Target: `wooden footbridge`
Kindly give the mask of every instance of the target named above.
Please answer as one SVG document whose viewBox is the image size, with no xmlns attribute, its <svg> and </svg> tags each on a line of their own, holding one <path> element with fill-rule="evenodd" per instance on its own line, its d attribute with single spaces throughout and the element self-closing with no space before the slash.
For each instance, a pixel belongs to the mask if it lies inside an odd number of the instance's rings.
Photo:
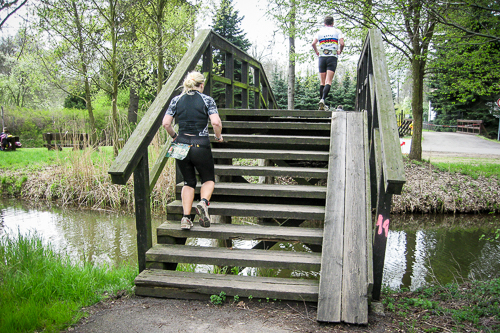
<svg viewBox="0 0 500 333">
<path fill-rule="evenodd" d="M 391 91 L 380 33 L 376 29 L 369 32 L 358 66 L 356 110 L 348 112 L 329 112 L 313 110 L 279 110 L 267 78 L 260 63 L 212 31 L 206 30 L 200 32 L 166 84 L 137 127 L 109 171 L 115 184 L 125 184 L 133 173 L 135 198 L 138 254 L 140 273 L 136 280 L 136 295 L 177 298 L 200 298 L 206 300 L 222 291 L 231 296 L 318 302 L 317 321 L 367 324 L 369 302 L 380 297 L 386 240 L 390 222 L 389 217 L 392 195 L 399 194 L 405 181 Z M 212 140 L 217 181 L 209 212 L 219 220 L 208 229 L 196 225 L 189 231 L 179 230 L 182 211 L 180 198 L 181 178 L 177 172 L 176 200 L 169 204 L 166 220 L 157 230 L 156 245 L 153 245 L 150 208 L 150 192 L 167 161 L 164 152 L 149 170 L 148 146 L 160 127 L 164 112 L 188 71 L 199 69 L 207 76 L 205 93 L 211 95 L 216 85 L 225 87 L 224 107 L 219 109 L 223 123 L 225 144 Z M 287 277 L 249 276 L 177 271 L 178 263 L 214 265 L 224 267 L 244 267 L 290 272 Z M 186 238 L 218 239 L 219 247 L 207 247 L 188 245 Z M 232 247 L 235 240 L 250 240 L 251 249 Z M 306 272 L 319 272 L 320 280 L 300 278 Z M 235 163 L 242 161 L 261 161 L 250 165 Z M 216 64 L 223 58 L 223 72 Z M 254 223 L 238 224 L 242 219 Z"/>
</svg>

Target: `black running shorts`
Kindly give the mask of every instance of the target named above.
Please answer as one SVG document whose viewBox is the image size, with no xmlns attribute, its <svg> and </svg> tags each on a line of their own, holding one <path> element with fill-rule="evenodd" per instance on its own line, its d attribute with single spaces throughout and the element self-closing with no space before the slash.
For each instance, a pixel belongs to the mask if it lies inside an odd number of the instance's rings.
<svg viewBox="0 0 500 333">
<path fill-rule="evenodd" d="M 195 168 L 200 176 L 202 184 L 208 181 L 215 181 L 214 170 L 214 162 L 208 136 L 191 136 L 180 134 L 175 142 L 192 145 L 185 159 L 181 160 L 177 160 L 177 164 L 183 176 L 185 185 L 195 188 L 197 182 Z"/>
<path fill-rule="evenodd" d="M 337 57 L 333 56 L 329 56 L 323 57 L 319 56 L 319 73 L 326 73 L 328 69 L 329 70 L 334 72 L 336 71 L 337 63 Z"/>
</svg>

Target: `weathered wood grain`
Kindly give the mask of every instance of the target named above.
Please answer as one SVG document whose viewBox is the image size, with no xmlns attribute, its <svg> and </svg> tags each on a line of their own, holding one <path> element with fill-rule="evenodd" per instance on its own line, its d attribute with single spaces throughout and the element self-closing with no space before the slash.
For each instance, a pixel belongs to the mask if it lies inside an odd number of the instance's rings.
<svg viewBox="0 0 500 333">
<path fill-rule="evenodd" d="M 279 144 L 302 145 L 321 145 L 328 146 L 330 141 L 329 137 L 309 136 L 295 136 L 273 135 L 257 135 L 235 134 L 224 134 L 224 140 L 228 142 L 245 142 L 249 143 L 270 144 Z M 210 138 L 211 142 L 216 142 L 215 138 L 212 135 Z"/>
<path fill-rule="evenodd" d="M 241 203 L 219 202 L 211 202 L 209 213 L 213 215 L 234 216 L 249 216 L 269 218 L 281 218 L 286 219 L 290 218 L 308 220 L 324 220 L 325 212 L 325 208 L 317 206 L 295 205 L 266 204 L 258 203 Z M 167 205 L 167 210 L 169 214 L 182 214 L 182 205 L 180 200 L 177 200 Z M 196 212 L 193 206 L 192 214 L 196 214 Z"/>
<path fill-rule="evenodd" d="M 396 121 L 394 114 L 394 106 L 392 96 L 392 90 L 390 84 L 385 55 L 380 31 L 376 29 L 371 29 L 369 34 L 370 38 L 370 44 L 373 66 L 373 76 L 376 95 L 377 93 L 377 105 L 381 135 L 382 152 L 384 167 L 384 175 L 386 191 L 396 194 L 400 194 L 405 181 L 405 177 L 402 156 L 399 144 L 399 139 Z"/>
<path fill-rule="evenodd" d="M 269 268 L 277 268 L 297 270 L 319 271 L 320 267 L 321 256 L 317 253 L 282 251 L 252 250 L 244 249 L 231 249 L 215 247 L 209 247 L 163 244 L 157 244 L 147 251 L 146 256 L 146 261 L 203 264 L 226 266 L 258 267 Z"/>
<path fill-rule="evenodd" d="M 345 187 L 346 155 L 347 113 L 332 114 L 330 150 L 330 155 L 328 173 L 327 194 L 325 212 L 324 233 L 321 274 L 319 289 L 317 320 L 327 322 L 340 322 L 342 306 L 341 300 L 342 290 L 343 250 L 343 242 L 345 211 L 345 199 L 344 195 Z"/>
<path fill-rule="evenodd" d="M 268 197 L 307 198 L 322 199 L 326 199 L 326 187 L 322 186 L 304 185 L 286 185 L 255 183 L 235 183 L 217 182 L 213 194 L 218 195 L 246 196 L 251 197 L 251 196 Z M 176 189 L 176 193 L 181 193 L 183 183 L 178 183 Z M 200 184 L 196 184 L 195 193 L 200 193 Z"/>
<path fill-rule="evenodd" d="M 220 115 L 228 115 L 251 116 L 272 116 L 279 117 L 277 116 L 288 117 L 293 117 L 314 118 L 330 118 L 332 113 L 328 112 L 315 110 L 291 110 L 269 109 L 228 109 L 222 108 L 218 110 Z"/>
<path fill-rule="evenodd" d="M 368 304 L 367 293 L 368 289 L 367 278 L 367 243 L 366 220 L 367 216 L 366 209 L 366 185 L 365 181 L 366 173 L 365 166 L 364 135 L 358 135 L 363 133 L 364 117 L 363 113 L 350 113 L 347 122 L 346 158 L 345 211 L 344 238 L 344 262 L 342 284 L 342 321 L 349 323 L 362 324 L 368 324 Z"/>
<path fill-rule="evenodd" d="M 288 160 L 296 160 L 319 161 L 328 161 L 329 155 L 328 151 L 292 150 L 278 150 L 268 149 L 264 150 L 256 149 L 241 149 L 219 148 L 213 148 L 212 153 L 214 158 L 232 158 L 255 159 L 261 158 L 265 159 Z"/>
<path fill-rule="evenodd" d="M 175 90 L 181 85 L 185 75 L 190 70 L 194 69 L 199 60 L 203 54 L 210 41 L 211 30 L 202 30 L 195 39 L 190 47 L 177 66 L 169 79 L 151 105 L 148 110 L 139 123 L 129 139 L 111 166 L 108 172 L 111 175 L 113 183 L 120 184 L 125 184 L 136 167 L 142 155 L 145 151 L 159 128 L 164 115 L 164 111 L 170 102 L 175 95 Z"/>
<path fill-rule="evenodd" d="M 176 298 L 199 299 L 208 300 L 208 295 L 219 294 L 222 290 L 229 296 L 248 297 L 252 295 L 253 299 L 265 298 L 284 300 L 290 300 L 316 302 L 318 291 L 318 280 L 309 280 L 278 278 L 260 277 L 240 276 L 217 274 L 209 274 L 186 272 L 151 270 L 147 270 L 138 275 L 135 280 L 136 288 L 136 294 L 142 296 L 165 297 Z"/>
<path fill-rule="evenodd" d="M 242 175 L 253 176 L 278 176 L 301 177 L 306 177 L 323 179 L 327 179 L 328 170 L 321 168 L 290 167 L 259 166 L 248 166 L 226 165 L 215 165 L 215 175 L 237 175 L 244 176 Z"/>
<path fill-rule="evenodd" d="M 323 240 L 323 228 L 300 228 L 302 227 L 288 228 L 273 226 L 249 225 L 221 224 L 212 224 L 210 228 L 203 228 L 195 226 L 190 230 L 180 230 L 180 223 L 169 223 L 167 222 L 160 225 L 157 229 L 157 236 L 169 236 L 177 238 L 185 238 L 189 237 L 215 239 L 234 239 L 257 240 L 279 241 L 300 242 L 311 244 L 321 245 Z"/>
<path fill-rule="evenodd" d="M 271 129 L 302 130 L 330 130 L 330 123 L 318 123 L 310 122 L 306 123 L 292 122 L 270 122 L 272 121 L 263 122 L 237 121 L 225 121 L 224 124 L 224 128 L 252 129 Z"/>
</svg>

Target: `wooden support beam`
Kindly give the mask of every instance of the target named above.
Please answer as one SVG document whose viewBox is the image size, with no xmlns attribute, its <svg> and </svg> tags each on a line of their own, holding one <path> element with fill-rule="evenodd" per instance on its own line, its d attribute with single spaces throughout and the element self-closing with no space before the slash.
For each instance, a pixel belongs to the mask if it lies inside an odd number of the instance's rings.
<svg viewBox="0 0 500 333">
<path fill-rule="evenodd" d="M 146 253 L 152 246 L 152 231 L 151 222 L 150 199 L 149 177 L 148 156 L 147 150 L 140 160 L 134 172 L 134 193 L 136 216 L 137 242 L 139 272 L 143 271 L 146 267 Z"/>
<path fill-rule="evenodd" d="M 341 322 L 342 298 L 343 244 L 344 240 L 345 198 L 343 194 L 345 187 L 346 157 L 346 146 L 347 114 L 343 112 L 341 113 L 332 113 L 330 151 L 330 155 L 328 172 L 327 195 L 326 201 L 323 243 L 323 251 L 321 265 L 321 273 L 319 289 L 317 320 L 327 322 Z"/>
</svg>

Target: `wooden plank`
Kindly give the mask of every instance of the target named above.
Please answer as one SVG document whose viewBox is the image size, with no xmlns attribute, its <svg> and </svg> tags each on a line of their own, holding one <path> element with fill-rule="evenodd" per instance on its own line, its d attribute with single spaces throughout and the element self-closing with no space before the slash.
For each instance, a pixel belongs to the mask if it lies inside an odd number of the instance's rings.
<svg viewBox="0 0 500 333">
<path fill-rule="evenodd" d="M 263 159 L 286 160 L 296 160 L 319 161 L 328 161 L 329 153 L 325 151 L 321 151 L 279 150 L 270 150 L 248 149 L 239 149 L 217 148 L 213 148 L 212 153 L 214 158 L 232 158 L 255 159 L 263 158 Z"/>
<path fill-rule="evenodd" d="M 259 267 L 266 268 L 278 268 L 295 270 L 320 271 L 321 256 L 317 253 L 284 251 L 275 251 L 227 248 L 179 245 L 161 244 L 157 244 L 147 251 L 146 255 L 147 261 L 158 262 L 165 262 L 203 264 L 225 266 Z"/>
<path fill-rule="evenodd" d="M 303 198 L 326 199 L 326 187 L 322 186 L 304 185 L 284 185 L 256 183 L 235 183 L 217 182 L 213 194 L 216 195 L 241 196 L 263 196 L 272 198 L 277 197 L 299 198 Z M 183 184 L 179 183 L 176 187 L 176 192 L 180 194 L 182 189 Z M 200 193 L 200 184 L 197 184 L 195 191 L 196 195 Z"/>
<path fill-rule="evenodd" d="M 139 162 L 138 166 L 134 172 L 134 193 L 136 217 L 137 243 L 139 272 L 143 271 L 146 267 L 146 261 L 145 256 L 146 252 L 152 245 L 152 229 L 151 222 L 150 199 L 149 177 L 148 158 L 148 152 L 146 150 Z"/>
<path fill-rule="evenodd" d="M 157 236 L 169 236 L 177 238 L 185 238 L 189 237 L 193 238 L 224 239 L 266 240 L 273 241 L 285 241 L 294 242 L 298 241 L 303 243 L 321 245 L 323 240 L 323 228 L 312 228 L 290 227 L 288 228 L 276 226 L 246 225 L 224 224 L 212 224 L 210 228 L 194 228 L 190 230 L 180 230 L 180 223 L 172 223 L 166 222 L 157 227 Z"/>
<path fill-rule="evenodd" d="M 248 83 L 249 79 L 249 72 L 248 74 L 249 69 L 249 65 L 247 61 L 242 61 L 241 70 L 241 83 L 245 85 L 247 87 L 242 87 L 241 100 L 242 106 L 240 107 L 244 108 L 248 108 L 249 106 L 249 87 Z"/>
<path fill-rule="evenodd" d="M 113 184 L 125 184 L 136 167 L 143 153 L 147 148 L 161 124 L 165 110 L 173 97 L 177 94 L 176 89 L 181 85 L 186 73 L 190 70 L 194 69 L 209 43 L 210 40 L 211 30 L 201 30 L 184 56 L 177 66 L 172 74 L 139 123 L 129 139 L 111 166 L 108 172 L 111 176 Z"/>
<path fill-rule="evenodd" d="M 168 160 L 170 158 L 166 156 L 171 144 L 172 140 L 172 139 L 169 134 L 167 140 L 165 144 L 162 148 L 150 172 L 149 177 L 150 182 L 149 186 L 150 190 L 153 190 L 156 183 L 163 170 Z"/>
<path fill-rule="evenodd" d="M 295 130 L 330 130 L 330 123 L 316 123 L 310 122 L 306 123 L 298 122 L 275 122 L 267 121 L 269 122 L 247 121 L 224 121 L 224 128 L 254 129 L 273 129 L 280 130 L 278 129 Z"/>
<path fill-rule="evenodd" d="M 382 41 L 381 32 L 377 29 L 370 29 L 370 44 L 372 57 L 375 91 L 377 95 L 376 99 L 381 137 L 382 152 L 384 167 L 384 175 L 386 191 L 395 194 L 400 194 L 405 181 L 405 177 L 403 161 L 399 143 L 399 137 L 397 127 L 396 119 L 394 115 L 394 106 L 392 96 L 392 90 L 390 84 L 385 55 Z"/>
<path fill-rule="evenodd" d="M 346 163 L 346 147 L 347 113 L 332 114 L 331 132 L 330 155 L 328 173 L 327 194 L 325 210 L 325 214 L 322 265 L 319 290 L 317 320 L 327 322 L 340 322 L 341 318 L 342 271 L 343 263 L 344 199 Z"/>
<path fill-rule="evenodd" d="M 233 176 L 237 175 L 242 176 L 278 176 L 301 177 L 306 177 L 322 179 L 326 179 L 328 174 L 328 169 L 316 168 L 292 167 L 259 166 L 247 166 L 225 165 L 221 165 L 215 164 L 215 175 L 228 175 Z"/>
<path fill-rule="evenodd" d="M 234 296 L 247 297 L 252 296 L 254 299 L 265 298 L 284 300 L 290 300 L 316 302 L 318 291 L 318 281 L 314 280 L 279 278 L 245 276 L 241 276 L 218 274 L 208 274 L 188 272 L 167 271 L 155 270 L 147 270 L 138 275 L 135 280 L 136 288 L 136 294 L 142 296 L 164 297 L 177 298 L 190 298 L 208 300 L 208 295 L 219 294 L 222 290 L 230 297 Z"/>
<path fill-rule="evenodd" d="M 214 215 L 233 216 L 251 216 L 267 218 L 288 218 L 308 220 L 323 220 L 325 215 L 325 208 L 317 206 L 295 205 L 264 204 L 260 203 L 241 203 L 219 202 L 211 202 L 209 210 L 209 213 Z M 168 214 L 182 214 L 182 205 L 180 199 L 168 204 L 167 208 Z M 196 215 L 196 212 L 193 205 L 191 213 Z"/>
<path fill-rule="evenodd" d="M 235 134 L 224 134 L 224 142 L 245 142 L 247 143 L 272 144 L 308 145 L 329 145 L 329 137 L 317 136 L 299 136 L 277 135 L 257 135 Z M 210 136 L 210 142 L 217 142 L 213 136 Z"/>
<path fill-rule="evenodd" d="M 342 321 L 355 324 L 368 324 L 367 273 L 367 243 L 366 220 L 367 216 L 366 209 L 366 177 L 363 127 L 364 123 L 364 113 L 350 113 L 347 119 L 346 177 L 345 202 L 344 245 L 344 262 L 342 284 Z"/>
<path fill-rule="evenodd" d="M 218 109 L 220 115 L 228 115 L 251 116 L 271 116 L 276 117 L 280 116 L 285 117 L 291 117 L 314 118 L 330 118 L 332 113 L 328 112 L 315 110 L 291 110 L 269 109 L 224 109 Z"/>
<path fill-rule="evenodd" d="M 365 174 L 366 196 L 366 212 L 367 248 L 367 272 L 368 294 L 369 300 L 371 300 L 371 294 L 373 286 L 373 251 L 372 247 L 373 243 L 373 235 L 372 233 L 373 225 L 371 207 L 371 184 L 369 155 L 370 157 L 368 134 L 368 111 L 363 111 L 364 115 L 363 119 L 364 123 L 363 127 L 365 160 L 364 159 L 365 167 Z"/>
</svg>

